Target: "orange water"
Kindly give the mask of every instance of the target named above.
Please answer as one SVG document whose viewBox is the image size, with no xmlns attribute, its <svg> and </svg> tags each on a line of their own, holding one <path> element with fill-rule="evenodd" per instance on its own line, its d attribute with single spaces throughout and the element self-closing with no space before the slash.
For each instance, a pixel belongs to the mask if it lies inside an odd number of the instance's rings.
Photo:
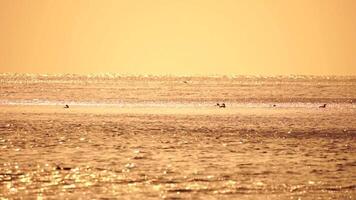
<svg viewBox="0 0 356 200">
<path fill-rule="evenodd" d="M 85 198 L 155 199 L 159 198 L 176 199 L 182 198 L 205 199 L 350 199 L 356 198 L 356 108 L 351 100 L 355 99 L 354 79 L 335 78 L 328 82 L 326 78 L 314 78 L 306 85 L 305 80 L 284 78 L 280 85 L 273 80 L 268 87 L 263 83 L 260 89 L 257 85 L 263 78 L 245 78 L 240 85 L 235 79 L 191 78 L 188 83 L 195 84 L 198 80 L 200 86 L 180 86 L 182 78 L 157 78 L 152 80 L 121 78 L 45 77 L 12 76 L 1 79 L 0 132 L 0 197 L 31 199 L 35 198 L 70 199 Z M 226 109 L 215 107 L 215 100 L 224 101 L 227 105 Z M 231 95 L 243 92 L 243 87 L 247 87 L 244 99 Z M 256 79 L 252 86 L 240 86 L 249 82 Z M 326 108 L 318 108 L 324 101 L 328 104 Z M 64 109 L 63 105 L 69 103 L 70 109 Z M 229 98 L 223 98 L 224 91 Z M 283 94 L 279 100 L 277 94 Z M 265 98 L 269 93 L 272 98 Z M 323 85 L 319 89 L 318 82 Z"/>
</svg>

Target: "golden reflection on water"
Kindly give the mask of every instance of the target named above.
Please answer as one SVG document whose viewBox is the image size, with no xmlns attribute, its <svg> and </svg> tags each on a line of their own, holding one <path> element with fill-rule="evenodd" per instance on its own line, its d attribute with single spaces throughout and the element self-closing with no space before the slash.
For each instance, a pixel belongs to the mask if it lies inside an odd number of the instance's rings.
<svg viewBox="0 0 356 200">
<path fill-rule="evenodd" d="M 355 195 L 355 183 L 352 179 L 356 154 L 355 148 L 356 112 L 351 109 L 331 109 L 324 111 L 308 109 L 238 109 L 226 110 L 216 116 L 205 111 L 201 114 L 185 114 L 185 110 L 178 114 L 155 112 L 149 114 L 114 111 L 108 113 L 98 108 L 75 108 L 69 112 L 61 110 L 54 115 L 55 108 L 51 107 L 20 108 L 7 106 L 1 111 L 12 115 L 0 115 L 0 146 L 1 150 L 0 165 L 0 187 L 1 195 L 7 198 L 25 197 L 36 198 L 122 198 L 126 199 L 157 198 L 229 198 L 263 199 L 267 197 L 277 199 L 318 198 L 352 199 Z"/>
</svg>

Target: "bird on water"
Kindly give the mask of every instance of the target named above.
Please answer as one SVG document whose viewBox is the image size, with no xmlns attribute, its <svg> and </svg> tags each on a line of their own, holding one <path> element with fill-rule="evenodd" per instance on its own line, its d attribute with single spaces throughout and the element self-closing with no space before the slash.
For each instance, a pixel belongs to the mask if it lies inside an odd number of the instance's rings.
<svg viewBox="0 0 356 200">
<path fill-rule="evenodd" d="M 320 108 L 326 108 L 326 105 L 328 104 L 324 104 L 321 106 L 318 107 Z"/>
<path fill-rule="evenodd" d="M 69 108 L 69 105 L 65 105 L 64 108 Z"/>
<path fill-rule="evenodd" d="M 226 107 L 225 103 L 222 103 L 221 106 L 218 102 L 216 105 L 217 106 L 220 108 L 225 108 Z"/>
</svg>

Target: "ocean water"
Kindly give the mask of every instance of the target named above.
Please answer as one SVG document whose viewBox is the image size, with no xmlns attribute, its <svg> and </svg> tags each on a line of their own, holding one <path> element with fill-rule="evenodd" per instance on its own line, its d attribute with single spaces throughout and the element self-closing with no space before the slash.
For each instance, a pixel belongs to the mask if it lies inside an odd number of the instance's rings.
<svg viewBox="0 0 356 200">
<path fill-rule="evenodd" d="M 112 199 L 310 199 L 356 199 L 356 77 L 282 76 L 267 77 L 257 76 L 244 76 L 224 77 L 124 76 L 108 74 L 87 76 L 66 75 L 0 74 L 0 198 L 21 199 L 97 199 L 101 198 Z M 226 108 L 217 108 L 216 103 L 226 103 Z M 68 103 L 69 109 L 62 108 Z M 325 108 L 318 107 L 327 103 Z"/>
</svg>

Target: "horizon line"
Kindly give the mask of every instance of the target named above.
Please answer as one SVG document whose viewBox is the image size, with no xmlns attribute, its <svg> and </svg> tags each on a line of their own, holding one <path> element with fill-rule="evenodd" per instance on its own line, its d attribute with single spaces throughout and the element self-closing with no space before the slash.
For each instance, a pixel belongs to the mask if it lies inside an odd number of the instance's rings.
<svg viewBox="0 0 356 200">
<path fill-rule="evenodd" d="M 37 73 L 15 72 L 0 72 L 0 76 L 6 75 L 10 75 L 33 76 L 75 76 L 98 77 L 152 77 L 227 77 L 231 78 L 238 77 L 325 77 L 323 78 L 332 77 L 356 77 L 356 75 L 341 75 L 337 74 L 337 75 L 333 74 L 327 75 L 303 74 L 218 74 L 220 73 L 212 74 L 171 74 L 167 73 L 157 74 L 151 73 L 153 74 L 147 73 L 148 74 L 140 73 L 119 73 L 108 72 L 86 73 Z"/>
</svg>

